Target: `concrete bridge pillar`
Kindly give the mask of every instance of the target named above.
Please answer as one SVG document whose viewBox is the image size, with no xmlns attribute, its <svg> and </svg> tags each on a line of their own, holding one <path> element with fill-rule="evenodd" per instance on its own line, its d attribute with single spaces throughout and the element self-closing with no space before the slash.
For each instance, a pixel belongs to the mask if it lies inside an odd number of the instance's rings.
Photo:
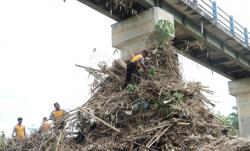
<svg viewBox="0 0 250 151">
<path fill-rule="evenodd" d="M 162 9 L 158 7 L 153 7 L 137 15 L 112 25 L 112 46 L 116 48 L 121 50 L 121 58 L 123 59 L 127 59 L 131 56 L 131 52 L 135 53 L 135 54 L 142 50 L 149 48 L 152 48 L 155 44 L 155 43 L 150 37 L 155 31 L 155 26 L 159 20 L 163 20 L 161 19 L 167 20 L 174 24 L 174 19 L 173 15 Z M 170 37 L 174 38 L 175 34 Z"/>
<path fill-rule="evenodd" d="M 232 81 L 229 82 L 229 93 L 234 96 L 236 97 L 237 103 L 238 116 L 240 135 L 242 137 L 249 137 L 250 135 L 250 78 L 246 78 L 248 79 L 243 79 Z"/>
</svg>

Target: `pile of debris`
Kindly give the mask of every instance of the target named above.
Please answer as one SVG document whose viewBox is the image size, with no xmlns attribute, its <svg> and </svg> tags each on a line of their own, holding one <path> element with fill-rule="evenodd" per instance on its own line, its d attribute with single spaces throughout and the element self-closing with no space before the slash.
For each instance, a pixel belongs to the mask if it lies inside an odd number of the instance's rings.
<svg viewBox="0 0 250 151">
<path fill-rule="evenodd" d="M 29 137 L 27 141 L 22 147 L 23 150 L 55 150 L 57 151 L 62 150 L 66 151 L 73 150 L 106 151 L 159 150 L 248 150 L 250 146 L 249 142 L 241 139 L 231 139 L 225 136 L 222 132 L 224 128 L 221 120 L 212 114 L 211 108 L 215 105 L 204 96 L 203 92 L 208 93 L 213 93 L 199 83 L 185 83 L 182 79 L 176 49 L 169 45 L 163 48 L 159 48 L 149 51 L 149 56 L 146 60 L 146 64 L 149 69 L 139 77 L 134 76 L 133 83 L 128 85 L 124 90 L 123 86 L 126 64 L 121 60 L 116 60 L 110 69 L 104 64 L 99 65 L 100 69 L 95 69 L 90 67 L 78 66 L 83 68 L 96 78 L 92 90 L 92 96 L 84 105 L 69 112 L 66 119 L 67 127 L 59 132 L 53 132 L 42 136 L 36 133 Z M 9 145 L 10 149 L 5 150 L 14 150 L 13 145 Z"/>
<path fill-rule="evenodd" d="M 240 138 L 236 139 L 238 138 L 232 137 L 233 138 L 226 137 L 222 137 L 218 139 L 217 139 L 213 142 L 207 145 L 203 146 L 198 150 L 203 151 L 249 151 L 250 149 L 250 141 L 246 139 Z"/>
<path fill-rule="evenodd" d="M 148 72 L 139 79 L 139 83 L 130 85 L 124 90 L 121 89 L 125 73 L 125 69 L 120 60 L 115 63 L 111 69 L 108 69 L 104 66 L 100 66 L 101 72 L 93 70 L 91 72 L 100 82 L 93 94 L 93 96 L 87 103 L 85 107 L 92 110 L 94 114 L 111 125 L 109 127 L 104 124 L 98 124 L 95 130 L 91 131 L 86 123 L 88 119 L 82 120 L 80 128 L 85 136 L 86 142 L 84 146 L 85 150 L 136 150 L 141 148 L 155 150 L 166 150 L 170 149 L 179 150 L 194 150 L 198 149 L 202 146 L 210 143 L 222 135 L 221 131 L 223 128 L 220 121 L 210 112 L 208 105 L 214 106 L 201 92 L 212 93 L 203 86 L 198 83 L 186 83 L 182 81 L 180 71 L 177 54 L 173 47 L 169 46 L 168 47 L 152 50 L 146 64 L 149 68 Z M 103 79 L 100 73 L 109 76 Z M 78 119 L 84 119 L 82 116 Z"/>
</svg>

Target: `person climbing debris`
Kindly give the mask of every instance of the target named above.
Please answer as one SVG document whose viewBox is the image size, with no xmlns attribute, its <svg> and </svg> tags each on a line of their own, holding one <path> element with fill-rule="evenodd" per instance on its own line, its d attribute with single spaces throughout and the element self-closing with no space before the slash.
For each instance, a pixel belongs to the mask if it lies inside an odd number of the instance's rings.
<svg viewBox="0 0 250 151">
<path fill-rule="evenodd" d="M 55 110 L 51 112 L 50 117 L 50 118 L 53 122 L 55 128 L 58 129 L 63 129 L 65 125 L 64 118 L 65 120 L 66 111 L 60 108 L 60 107 L 59 103 L 55 102 L 57 103 L 54 103 L 54 106 Z"/>
<path fill-rule="evenodd" d="M 127 65 L 127 69 L 125 81 L 124 87 L 125 87 L 131 82 L 132 78 L 131 79 L 132 74 L 137 74 L 135 75 L 140 76 L 139 70 L 141 66 L 145 72 L 146 68 L 147 70 L 147 68 L 144 63 L 144 58 L 148 56 L 148 53 L 145 49 L 142 53 L 135 56 L 131 59 Z"/>
<path fill-rule="evenodd" d="M 48 133 L 48 132 L 51 127 L 51 125 L 48 120 L 47 117 L 43 117 L 43 120 L 39 129 L 39 133 L 44 133 L 42 134 Z"/>
<path fill-rule="evenodd" d="M 25 126 L 23 125 L 22 124 L 22 120 L 24 120 L 20 117 L 16 120 L 18 120 L 18 122 L 16 126 L 15 126 L 13 130 L 12 137 L 16 140 L 22 142 L 25 140 L 26 136 Z"/>
</svg>

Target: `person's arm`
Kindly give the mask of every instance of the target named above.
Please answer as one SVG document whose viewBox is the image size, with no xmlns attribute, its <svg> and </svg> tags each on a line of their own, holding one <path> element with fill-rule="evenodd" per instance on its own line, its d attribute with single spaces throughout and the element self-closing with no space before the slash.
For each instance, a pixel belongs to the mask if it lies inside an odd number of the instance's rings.
<svg viewBox="0 0 250 151">
<path fill-rule="evenodd" d="M 50 120 L 54 121 L 55 119 L 52 111 L 49 117 Z"/>
<path fill-rule="evenodd" d="M 51 129 L 51 123 L 47 123 L 49 124 L 49 128 L 47 129 Z"/>
<path fill-rule="evenodd" d="M 144 63 L 144 58 L 141 58 L 139 61 L 140 65 L 142 66 L 144 71 L 147 69 L 147 68 Z"/>
<path fill-rule="evenodd" d="M 12 137 L 14 137 L 16 133 L 16 128 L 14 126 L 13 130 Z"/>
<path fill-rule="evenodd" d="M 42 122 L 39 128 L 39 132 L 42 132 L 43 128 L 43 122 Z"/>
<path fill-rule="evenodd" d="M 62 118 L 64 122 L 65 119 L 67 114 L 66 110 L 63 109 L 63 117 Z"/>
</svg>

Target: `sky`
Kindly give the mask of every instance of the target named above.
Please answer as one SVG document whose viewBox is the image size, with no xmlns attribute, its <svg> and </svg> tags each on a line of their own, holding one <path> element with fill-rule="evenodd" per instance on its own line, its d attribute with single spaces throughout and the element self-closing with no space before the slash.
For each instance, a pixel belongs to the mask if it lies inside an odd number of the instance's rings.
<svg viewBox="0 0 250 151">
<path fill-rule="evenodd" d="M 89 98 L 89 86 L 93 79 L 84 70 L 73 65 L 78 64 L 89 66 L 96 66 L 98 62 L 104 60 L 111 63 L 113 59 L 119 56 L 113 56 L 114 49 L 111 45 L 111 24 L 116 22 L 75 0 L 69 0 L 64 3 L 63 0 L 0 0 L 0 94 L 0 131 L 3 130 L 9 136 L 19 116 L 23 117 L 23 124 L 28 128 L 37 128 L 40 124 L 43 116 L 48 116 L 53 109 L 53 102 L 59 102 L 62 108 L 68 110 L 81 105 Z M 216 109 L 225 115 L 230 114 L 232 105 L 235 105 L 235 98 L 228 94 L 227 79 L 187 59 L 181 57 L 182 66 L 185 79 L 188 81 L 200 81 L 216 93 L 212 96 L 207 97 L 218 102 Z M 217 0 L 217 3 L 227 12 L 234 15 L 241 24 L 250 27 L 250 22 L 247 11 L 250 1 L 244 0 L 238 0 L 237 2 L 230 0 L 226 3 L 221 0 Z M 93 53 L 95 47 L 97 51 Z"/>
</svg>

